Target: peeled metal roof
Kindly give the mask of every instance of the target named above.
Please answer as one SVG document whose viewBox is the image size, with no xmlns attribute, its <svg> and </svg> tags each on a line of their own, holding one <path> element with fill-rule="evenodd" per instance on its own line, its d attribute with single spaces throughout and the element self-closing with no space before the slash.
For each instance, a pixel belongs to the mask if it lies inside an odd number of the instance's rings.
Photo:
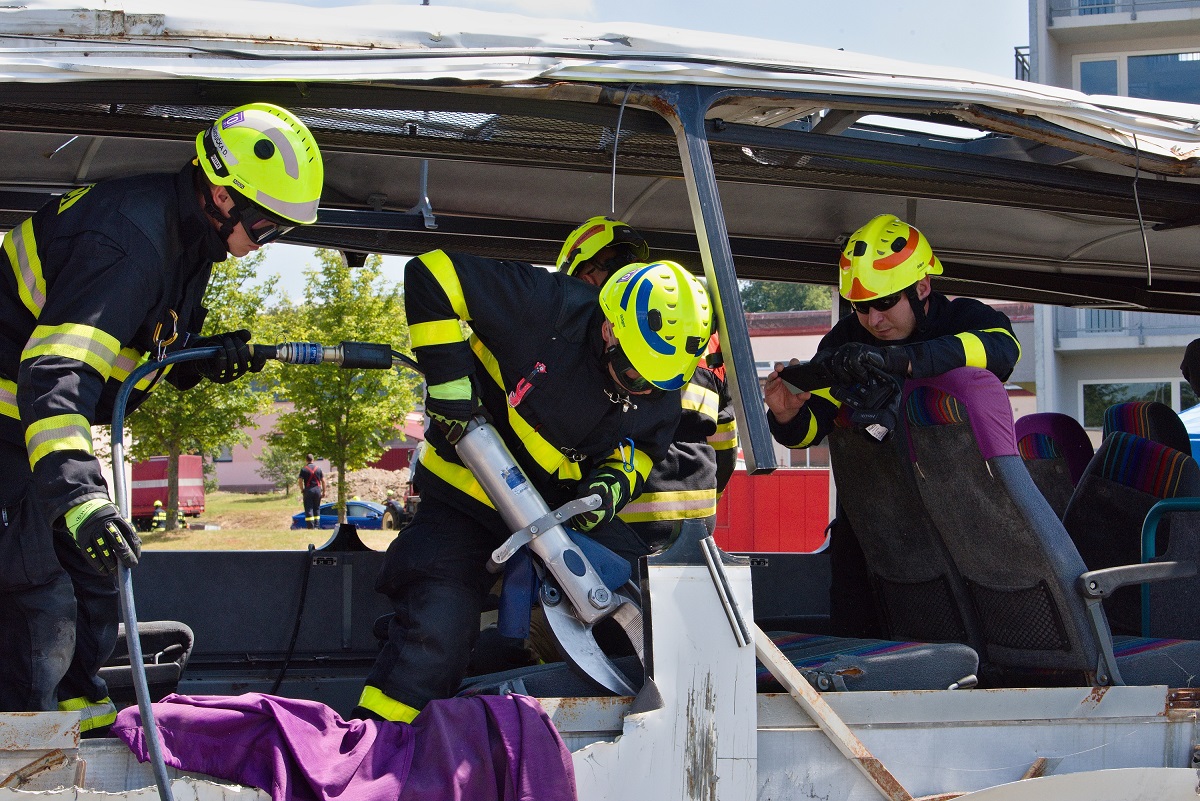
<svg viewBox="0 0 1200 801">
<path fill-rule="evenodd" d="M 35 82 L 171 78 L 271 81 L 420 83 L 433 81 L 494 86 L 558 81 L 629 84 L 692 84 L 833 97 L 848 93 L 966 107 L 979 106 L 1028 117 L 1165 160 L 1193 162 L 1200 153 L 1200 108 L 1190 105 L 1095 96 L 958 69 L 934 67 L 799 44 L 639 24 L 536 19 L 442 6 L 384 5 L 320 8 L 253 1 L 185 4 L 139 0 L 69 6 L 46 0 L 0 8 L 0 38 L 7 37 L 7 47 L 0 51 L 0 81 Z"/>
</svg>

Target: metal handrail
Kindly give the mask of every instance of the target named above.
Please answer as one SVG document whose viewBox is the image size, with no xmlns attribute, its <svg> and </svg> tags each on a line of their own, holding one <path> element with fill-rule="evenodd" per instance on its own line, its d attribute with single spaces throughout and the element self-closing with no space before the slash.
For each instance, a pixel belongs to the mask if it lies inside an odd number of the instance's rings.
<svg viewBox="0 0 1200 801">
<path fill-rule="evenodd" d="M 1168 513 L 1184 511 L 1200 511 L 1200 497 L 1163 499 L 1149 509 L 1143 524 L 1141 542 L 1141 561 L 1145 563 L 1153 560 L 1156 555 L 1156 537 L 1158 524 L 1162 517 Z M 1141 632 L 1144 637 L 1150 636 L 1150 583 L 1143 583 L 1141 589 Z"/>
</svg>

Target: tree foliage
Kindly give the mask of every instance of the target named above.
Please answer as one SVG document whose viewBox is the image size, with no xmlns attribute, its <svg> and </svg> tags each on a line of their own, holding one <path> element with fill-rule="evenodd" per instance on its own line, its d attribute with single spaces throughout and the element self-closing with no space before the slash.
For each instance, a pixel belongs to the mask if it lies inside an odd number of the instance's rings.
<svg viewBox="0 0 1200 801">
<path fill-rule="evenodd" d="M 741 281 L 740 286 L 741 298 L 745 312 L 769 312 L 811 310 L 827 310 L 831 308 L 831 293 L 828 287 L 814 285 L 780 282 L 754 281 Z"/>
<path fill-rule="evenodd" d="M 181 392 L 163 380 L 127 420 L 133 438 L 129 451 L 131 459 L 142 460 L 165 453 L 168 457 L 168 529 L 174 528 L 178 506 L 178 456 L 185 453 L 212 454 L 248 440 L 244 430 L 254 424 L 254 419 L 271 401 L 270 393 L 263 392 L 257 376 L 249 376 L 223 386 L 204 380 L 188 391 Z M 232 258 L 214 265 L 204 302 L 208 310 L 202 333 L 208 335 L 245 328 L 255 331 L 260 312 L 275 292 L 275 279 L 252 284 L 262 260 L 261 252 L 241 259 Z"/>
<path fill-rule="evenodd" d="M 270 435 L 258 458 L 260 466 L 256 472 L 261 478 L 271 482 L 274 489 L 285 491 L 285 496 L 290 495 L 290 489 L 296 482 L 296 477 L 303 462 L 303 451 L 293 447 L 287 438 L 277 432 Z"/>
<path fill-rule="evenodd" d="M 344 370 L 333 365 L 284 368 L 278 393 L 295 404 L 292 411 L 281 414 L 277 425 L 281 435 L 297 453 L 311 452 L 328 458 L 337 475 L 337 497 L 340 521 L 345 521 L 346 479 L 348 471 L 362 468 L 382 455 L 387 441 L 395 438 L 407 412 L 414 407 L 417 378 L 394 370 Z M 371 255 L 363 267 L 351 270 L 339 252 L 318 249 L 319 269 L 307 270 L 304 304 L 282 307 L 272 316 L 277 340 L 317 341 L 328 345 L 346 341 L 389 343 L 395 350 L 408 348 L 408 331 L 400 288 L 386 284 L 380 277 L 381 258 Z"/>
</svg>

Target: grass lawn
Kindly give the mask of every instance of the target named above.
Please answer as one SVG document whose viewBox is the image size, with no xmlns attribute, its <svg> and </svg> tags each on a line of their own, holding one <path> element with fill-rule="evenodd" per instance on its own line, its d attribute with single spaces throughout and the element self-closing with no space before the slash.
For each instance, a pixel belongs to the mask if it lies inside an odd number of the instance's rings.
<svg viewBox="0 0 1200 801">
<path fill-rule="evenodd" d="M 205 515 L 197 519 L 189 519 L 189 524 L 214 524 L 221 527 L 215 530 L 190 529 L 168 532 L 145 532 L 140 535 L 146 550 L 305 550 L 310 542 L 319 547 L 333 535 L 333 530 L 290 530 L 292 515 L 302 510 L 299 494 L 295 493 L 285 496 L 281 493 L 265 494 L 243 494 L 218 491 L 206 494 Z M 359 531 L 360 539 L 371 548 L 383 550 L 395 535 L 390 531 Z"/>
</svg>

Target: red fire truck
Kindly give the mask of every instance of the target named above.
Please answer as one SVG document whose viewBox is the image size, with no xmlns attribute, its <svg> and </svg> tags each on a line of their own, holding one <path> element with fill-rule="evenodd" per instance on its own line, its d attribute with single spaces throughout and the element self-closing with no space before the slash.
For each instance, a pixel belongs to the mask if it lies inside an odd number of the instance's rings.
<svg viewBox="0 0 1200 801">
<path fill-rule="evenodd" d="M 154 512 L 154 501 L 161 501 L 164 507 L 168 505 L 167 490 L 168 456 L 158 456 L 132 465 L 131 508 L 134 523 L 140 529 L 149 530 Z M 179 460 L 179 509 L 185 517 L 197 517 L 204 513 L 205 503 L 202 457 L 198 455 L 180 455 Z"/>
</svg>

